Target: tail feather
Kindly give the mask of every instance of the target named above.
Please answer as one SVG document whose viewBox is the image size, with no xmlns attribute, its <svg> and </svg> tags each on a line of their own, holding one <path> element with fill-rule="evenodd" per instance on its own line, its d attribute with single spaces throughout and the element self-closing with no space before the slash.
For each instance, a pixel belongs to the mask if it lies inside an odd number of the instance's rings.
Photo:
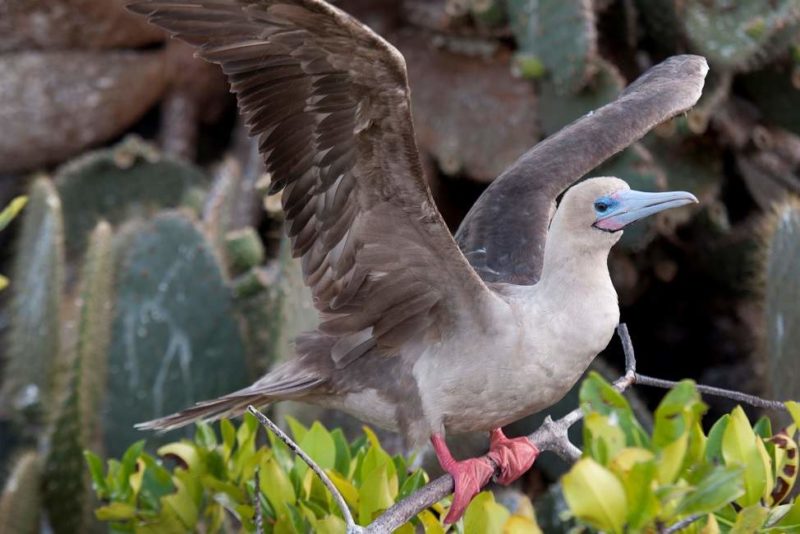
<svg viewBox="0 0 800 534">
<path fill-rule="evenodd" d="M 245 411 L 248 405 L 263 406 L 279 400 L 301 397 L 324 382 L 323 378 L 301 371 L 291 364 L 282 366 L 248 387 L 215 399 L 202 401 L 189 408 L 173 414 L 134 425 L 138 430 L 151 430 L 166 431 L 176 429 L 196 421 L 214 421 L 222 418 L 240 415 Z"/>
</svg>

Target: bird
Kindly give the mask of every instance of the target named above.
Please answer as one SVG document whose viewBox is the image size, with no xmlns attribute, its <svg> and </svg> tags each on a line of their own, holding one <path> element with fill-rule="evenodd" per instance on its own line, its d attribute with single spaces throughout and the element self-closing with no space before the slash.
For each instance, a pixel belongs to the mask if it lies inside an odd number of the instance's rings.
<svg viewBox="0 0 800 534">
<path fill-rule="evenodd" d="M 262 406 L 288 398 L 342 410 L 370 424 L 399 432 L 412 447 L 430 440 L 443 469 L 453 476 L 455 492 L 445 523 L 455 522 L 498 467 L 497 482 L 509 485 L 531 467 L 540 451 L 527 438 L 506 438 L 502 426 L 555 404 L 579 379 L 595 356 L 607 346 L 619 321 L 618 299 L 607 267 L 607 256 L 627 225 L 656 212 L 698 201 L 688 192 L 637 192 L 616 176 L 579 180 L 604 160 L 633 143 L 653 127 L 692 107 L 700 97 L 708 66 L 702 56 L 674 56 L 651 68 L 607 105 L 575 121 L 526 152 L 483 192 L 453 236 L 438 212 L 424 177 L 413 129 L 410 94 L 404 58 L 392 45 L 348 14 L 322 0 L 144 0 L 127 7 L 197 49 L 196 56 L 221 66 L 272 178 L 269 194 L 281 194 L 286 230 L 320 316 L 318 329 L 297 336 L 294 356 L 248 387 L 136 426 L 146 430 L 169 430 L 200 419 L 209 420 L 241 414 L 248 405 Z M 490 433 L 490 449 L 486 456 L 456 460 L 449 451 L 444 436 L 477 431 Z"/>
</svg>

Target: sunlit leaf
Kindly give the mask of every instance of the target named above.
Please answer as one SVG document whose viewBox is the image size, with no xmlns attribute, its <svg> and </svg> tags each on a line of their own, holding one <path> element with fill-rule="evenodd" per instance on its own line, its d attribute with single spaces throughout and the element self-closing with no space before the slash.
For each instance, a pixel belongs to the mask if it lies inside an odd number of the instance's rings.
<svg viewBox="0 0 800 534">
<path fill-rule="evenodd" d="M 262 462 L 259 472 L 259 477 L 260 489 L 267 498 L 274 510 L 278 510 L 282 509 L 284 504 L 294 504 L 296 500 L 295 492 L 292 484 L 287 475 L 281 468 L 274 459 L 270 457 L 266 461 Z"/>
<path fill-rule="evenodd" d="M 738 514 L 736 521 L 729 534 L 753 534 L 760 531 L 761 527 L 763 526 L 768 514 L 768 509 L 757 504 L 742 509 Z"/>
<path fill-rule="evenodd" d="M 318 534 L 340 534 L 346 531 L 346 525 L 344 520 L 334 515 L 328 515 L 321 519 L 317 519 L 314 523 L 314 532 Z"/>
<path fill-rule="evenodd" d="M 700 529 L 699 534 L 719 534 L 720 530 L 719 525 L 716 518 L 713 514 L 708 514 L 705 525 Z"/>
<path fill-rule="evenodd" d="M 201 467 L 200 457 L 193 443 L 183 442 L 175 442 L 164 445 L 157 450 L 157 454 L 162 457 L 173 457 L 183 464 L 189 471 L 199 471 Z"/>
<path fill-rule="evenodd" d="M 511 515 L 507 509 L 495 502 L 493 494 L 489 492 L 480 492 L 472 501 L 469 505 L 463 518 L 464 534 L 502 534 L 504 526 Z"/>
<path fill-rule="evenodd" d="M 694 490 L 683 498 L 677 507 L 676 512 L 680 514 L 690 515 L 711 513 L 741 496 L 744 492 L 742 478 L 743 468 L 738 466 L 724 467 L 720 466 L 716 468 L 699 483 Z"/>
<path fill-rule="evenodd" d="M 626 444 L 632 446 L 648 446 L 650 439 L 636 418 L 628 402 L 623 395 L 619 392 L 598 373 L 591 371 L 581 385 L 580 394 L 581 407 L 585 413 L 593 411 L 609 417 L 613 414 L 626 437 Z"/>
<path fill-rule="evenodd" d="M 136 516 L 136 508 L 130 504 L 119 502 L 115 502 L 106 506 L 102 506 L 95 511 L 96 518 L 102 521 L 122 521 L 131 519 Z"/>
<path fill-rule="evenodd" d="M 791 416 L 795 426 L 800 428 L 800 404 L 796 401 L 787 401 L 785 405 Z"/>
<path fill-rule="evenodd" d="M 756 442 L 761 440 L 754 433 L 742 408 L 737 406 L 733 411 L 722 439 L 722 455 L 727 466 L 744 466 L 744 494 L 737 502 L 742 506 L 750 506 L 759 502 L 767 485 L 768 472 L 765 467 Z"/>
<path fill-rule="evenodd" d="M 542 530 L 535 521 L 529 518 L 517 515 L 512 515 L 506 522 L 502 529 L 503 534 L 542 534 Z"/>
<path fill-rule="evenodd" d="M 626 518 L 627 501 L 622 483 L 611 472 L 595 461 L 590 458 L 583 458 L 576 463 L 562 479 L 562 489 L 566 500 L 571 510 L 576 517 L 596 528 L 614 532 L 621 532 Z"/>
<path fill-rule="evenodd" d="M 328 471 L 327 473 L 332 482 L 342 495 L 348 505 L 354 508 L 357 508 L 359 499 L 359 492 L 351 482 L 344 478 L 334 471 Z"/>
<path fill-rule="evenodd" d="M 423 510 L 417 517 L 419 518 L 423 526 L 425 534 L 444 534 L 444 528 L 431 511 L 427 510 Z"/>
<path fill-rule="evenodd" d="M 618 424 L 618 419 L 615 417 L 607 417 L 596 412 L 590 412 L 585 416 L 584 423 L 584 442 L 591 457 L 606 466 L 610 460 L 625 446 L 625 436 Z"/>
<path fill-rule="evenodd" d="M 388 465 L 382 464 L 365 476 L 362 482 L 360 494 L 359 509 L 359 522 L 362 524 L 367 524 L 372 521 L 377 514 L 391 506 L 394 502 L 392 491 L 390 487 L 389 478 L 387 471 Z"/>
<path fill-rule="evenodd" d="M 0 231 L 6 228 L 10 223 L 19 213 L 23 209 L 27 202 L 27 196 L 21 196 L 13 199 L 0 213 Z"/>
<path fill-rule="evenodd" d="M 9 286 L 9 281 L 7 277 L 0 275 L 0 290 L 2 290 Z"/>
<path fill-rule="evenodd" d="M 175 480 L 177 490 L 175 493 L 162 498 L 162 503 L 176 514 L 185 528 L 190 530 L 194 530 L 198 519 L 198 510 L 194 500 L 184 480 Z"/>
</svg>

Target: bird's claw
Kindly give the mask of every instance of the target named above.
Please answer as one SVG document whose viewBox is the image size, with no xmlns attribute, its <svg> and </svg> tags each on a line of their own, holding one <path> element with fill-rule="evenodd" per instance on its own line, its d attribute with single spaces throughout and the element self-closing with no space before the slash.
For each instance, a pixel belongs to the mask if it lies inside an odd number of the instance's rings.
<svg viewBox="0 0 800 534">
<path fill-rule="evenodd" d="M 492 431 L 490 437 L 490 449 L 487 455 L 498 467 L 499 475 L 495 477 L 495 482 L 504 485 L 509 485 L 530 469 L 539 454 L 539 450 L 527 437 L 507 438 L 499 428 Z"/>
<path fill-rule="evenodd" d="M 445 468 L 453 478 L 455 489 L 451 506 L 443 523 L 452 524 L 459 520 L 472 500 L 490 480 L 494 473 L 494 468 L 485 458 L 481 457 L 455 462 Z"/>
</svg>

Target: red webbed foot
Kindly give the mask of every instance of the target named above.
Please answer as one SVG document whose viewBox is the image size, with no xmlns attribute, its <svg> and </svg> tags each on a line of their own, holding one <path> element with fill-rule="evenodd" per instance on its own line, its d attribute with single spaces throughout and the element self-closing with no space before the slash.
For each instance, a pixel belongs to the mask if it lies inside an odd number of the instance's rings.
<svg viewBox="0 0 800 534">
<path fill-rule="evenodd" d="M 506 437 L 500 428 L 490 431 L 490 449 L 486 456 L 496 463 L 500 472 L 494 481 L 503 485 L 509 485 L 529 470 L 540 452 L 536 446 L 526 437 L 520 437 L 511 439 Z"/>
<path fill-rule="evenodd" d="M 448 524 L 454 523 L 460 519 L 474 496 L 488 483 L 494 473 L 494 469 L 492 465 L 485 457 L 473 458 L 462 461 L 456 461 L 452 456 L 442 436 L 434 433 L 431 440 L 441 467 L 453 477 L 455 488 L 452 504 L 444 522 Z"/>
</svg>

